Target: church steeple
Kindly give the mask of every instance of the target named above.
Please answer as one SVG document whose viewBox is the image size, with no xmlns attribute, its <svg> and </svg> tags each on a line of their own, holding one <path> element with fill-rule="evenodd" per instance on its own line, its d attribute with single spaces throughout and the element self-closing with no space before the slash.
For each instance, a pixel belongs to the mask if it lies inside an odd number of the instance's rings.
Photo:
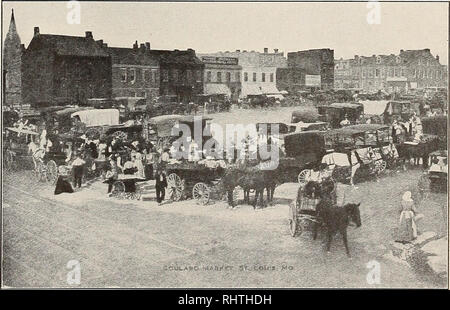
<svg viewBox="0 0 450 310">
<path fill-rule="evenodd" d="M 20 47 L 21 42 L 20 38 L 18 34 L 15 22 L 14 11 L 12 8 L 11 18 L 9 28 L 5 41 L 9 39 L 10 40 L 16 44 L 18 44 Z"/>
</svg>

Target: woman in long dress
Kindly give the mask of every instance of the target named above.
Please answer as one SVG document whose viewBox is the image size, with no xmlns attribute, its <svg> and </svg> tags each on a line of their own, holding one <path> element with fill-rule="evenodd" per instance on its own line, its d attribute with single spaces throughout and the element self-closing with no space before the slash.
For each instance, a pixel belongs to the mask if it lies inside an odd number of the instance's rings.
<svg viewBox="0 0 450 310">
<path fill-rule="evenodd" d="M 415 220 L 415 213 L 416 211 L 414 207 L 414 202 L 411 197 L 411 193 L 412 192 L 408 191 L 403 194 L 401 205 L 402 205 L 402 210 L 400 216 L 396 242 L 400 242 L 405 243 L 413 241 L 417 236 L 417 228 Z"/>
</svg>

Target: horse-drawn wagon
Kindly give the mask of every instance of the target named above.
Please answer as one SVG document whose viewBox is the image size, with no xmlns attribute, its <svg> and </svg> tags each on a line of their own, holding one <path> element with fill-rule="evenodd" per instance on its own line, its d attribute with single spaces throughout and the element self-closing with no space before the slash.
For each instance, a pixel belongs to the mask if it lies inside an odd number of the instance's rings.
<svg viewBox="0 0 450 310">
<path fill-rule="evenodd" d="M 7 169 L 16 169 L 19 167 L 24 167 L 29 163 L 31 164 L 32 155 L 29 146 L 31 142 L 33 143 L 37 142 L 38 133 L 27 129 L 22 129 L 14 127 L 6 127 L 5 129 L 4 144 L 3 148 L 4 152 L 3 156 L 4 160 L 4 167 Z"/>
</svg>

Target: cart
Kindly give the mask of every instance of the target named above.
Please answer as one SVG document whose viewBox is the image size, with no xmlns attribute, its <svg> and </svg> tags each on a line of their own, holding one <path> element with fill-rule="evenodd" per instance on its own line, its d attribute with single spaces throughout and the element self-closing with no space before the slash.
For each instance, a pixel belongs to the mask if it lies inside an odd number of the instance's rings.
<svg viewBox="0 0 450 310">
<path fill-rule="evenodd" d="M 321 220 L 317 216 L 316 209 L 319 199 L 307 196 L 303 188 L 301 186 L 297 195 L 297 199 L 290 204 L 289 215 L 289 230 L 292 237 L 296 237 L 302 234 L 303 231 L 312 229 L 314 225 L 321 225 Z"/>
<path fill-rule="evenodd" d="M 143 188 L 140 183 L 146 181 L 145 178 L 140 178 L 133 174 L 119 174 L 117 179 L 113 181 L 111 193 L 111 197 L 119 199 L 139 200 L 142 195 Z M 108 183 L 112 181 L 107 180 L 103 183 Z"/>
<path fill-rule="evenodd" d="M 6 170 L 15 170 L 21 167 L 25 167 L 29 162 L 31 165 L 32 154 L 30 154 L 29 143 L 37 141 L 38 133 L 27 129 L 21 129 L 13 127 L 5 127 L 4 148 L 3 146 L 4 154 L 3 153 L 4 162 L 3 163 Z"/>
</svg>

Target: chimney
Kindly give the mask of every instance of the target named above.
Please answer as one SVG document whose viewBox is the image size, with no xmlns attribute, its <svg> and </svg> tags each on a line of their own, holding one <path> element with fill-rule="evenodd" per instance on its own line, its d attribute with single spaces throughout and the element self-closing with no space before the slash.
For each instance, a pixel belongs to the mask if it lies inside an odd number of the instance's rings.
<svg viewBox="0 0 450 310">
<path fill-rule="evenodd" d="M 39 27 L 34 27 L 34 35 L 35 37 L 39 35 L 40 33 Z"/>
<path fill-rule="evenodd" d="M 93 36 L 91 31 L 86 31 L 85 33 L 85 37 L 88 38 L 93 39 Z"/>
<path fill-rule="evenodd" d="M 138 49 L 138 42 L 137 39 L 133 45 L 133 49 Z"/>
<path fill-rule="evenodd" d="M 430 49 L 428 48 L 424 49 L 425 52 L 430 53 Z"/>
<path fill-rule="evenodd" d="M 108 46 L 108 44 L 107 43 L 103 43 L 102 47 L 107 48 Z"/>
<path fill-rule="evenodd" d="M 267 54 L 268 52 L 268 48 L 264 48 L 264 53 Z"/>
<path fill-rule="evenodd" d="M 103 47 L 103 40 L 98 40 L 96 41 L 100 47 Z"/>
<path fill-rule="evenodd" d="M 360 57 L 358 55 L 354 55 L 354 59 L 356 60 Z"/>
<path fill-rule="evenodd" d="M 146 48 L 144 43 L 141 43 L 140 46 L 140 51 L 145 51 Z"/>
<path fill-rule="evenodd" d="M 240 53 L 240 50 L 238 49 L 235 50 L 237 51 L 235 52 Z"/>
<path fill-rule="evenodd" d="M 277 48 L 275 48 L 274 51 L 274 53 L 278 53 L 279 49 Z"/>
<path fill-rule="evenodd" d="M 436 59 L 439 63 L 439 58 L 440 60 L 439 56 L 440 55 L 436 55 Z"/>
<path fill-rule="evenodd" d="M 150 50 L 150 42 L 145 42 L 146 49 L 149 50 Z"/>
<path fill-rule="evenodd" d="M 402 49 L 401 48 L 400 53 L 403 53 L 405 51 Z"/>
</svg>

